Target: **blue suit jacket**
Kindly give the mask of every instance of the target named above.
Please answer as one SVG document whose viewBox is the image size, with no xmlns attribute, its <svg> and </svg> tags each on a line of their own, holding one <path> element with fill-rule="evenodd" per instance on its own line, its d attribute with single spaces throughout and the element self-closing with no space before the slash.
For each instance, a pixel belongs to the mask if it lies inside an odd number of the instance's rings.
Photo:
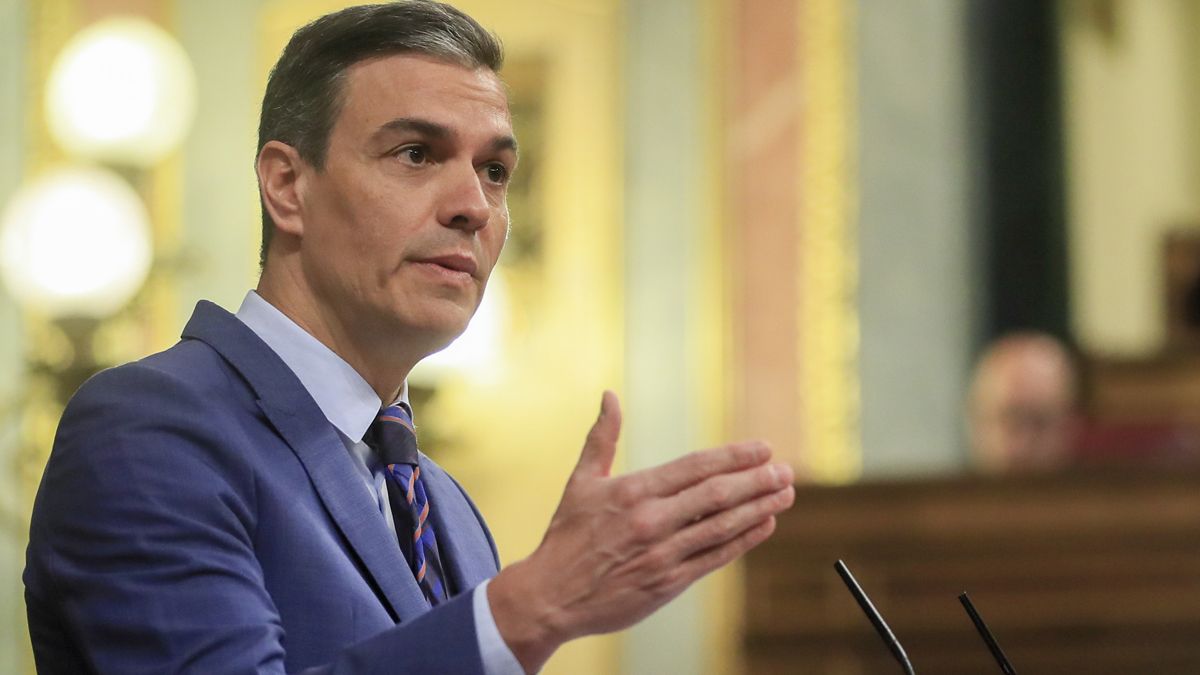
<svg viewBox="0 0 1200 675">
<path fill-rule="evenodd" d="M 469 590 L 496 573 L 499 564 L 485 523 L 460 486 L 426 457 L 421 460 L 440 546 L 452 585 L 464 592 L 430 612 L 394 537 L 333 426 L 284 363 L 237 318 L 211 303 L 200 302 L 179 343 L 165 352 L 101 373 L 84 385 L 67 406 L 35 504 L 24 578 L 31 636 L 40 673 L 296 672 L 308 669 L 323 673 L 482 673 Z"/>
</svg>

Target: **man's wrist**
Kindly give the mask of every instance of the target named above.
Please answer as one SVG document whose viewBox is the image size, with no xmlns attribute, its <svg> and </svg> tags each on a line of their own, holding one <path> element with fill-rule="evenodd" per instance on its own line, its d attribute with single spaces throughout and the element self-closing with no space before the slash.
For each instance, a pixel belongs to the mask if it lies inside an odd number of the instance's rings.
<svg viewBox="0 0 1200 675">
<path fill-rule="evenodd" d="M 496 626 L 505 642 L 527 673 L 538 672 L 552 654 L 567 638 L 559 636 L 560 631 L 554 630 L 553 611 L 541 598 L 529 568 L 530 562 L 526 559 L 508 566 L 493 578 L 485 590 Z"/>
<path fill-rule="evenodd" d="M 483 665 L 483 675 L 527 675 L 524 667 L 516 658 L 499 632 L 494 620 L 486 590 L 490 580 L 486 580 L 474 589 L 472 598 L 477 640 Z"/>
</svg>

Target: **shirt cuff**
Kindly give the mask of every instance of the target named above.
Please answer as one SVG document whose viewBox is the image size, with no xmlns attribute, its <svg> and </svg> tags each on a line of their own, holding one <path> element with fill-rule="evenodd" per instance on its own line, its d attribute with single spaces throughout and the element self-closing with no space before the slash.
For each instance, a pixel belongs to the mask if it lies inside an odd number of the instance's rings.
<svg viewBox="0 0 1200 675">
<path fill-rule="evenodd" d="M 490 580 L 486 580 L 473 590 L 473 609 L 477 640 L 485 675 L 526 675 L 524 670 L 500 635 L 492 614 L 486 591 Z"/>
</svg>

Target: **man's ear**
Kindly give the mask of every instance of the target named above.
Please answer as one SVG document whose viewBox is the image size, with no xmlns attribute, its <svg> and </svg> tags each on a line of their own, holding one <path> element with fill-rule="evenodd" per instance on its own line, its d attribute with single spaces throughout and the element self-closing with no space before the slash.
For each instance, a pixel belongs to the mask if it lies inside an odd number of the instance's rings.
<svg viewBox="0 0 1200 675">
<path fill-rule="evenodd" d="M 303 236 L 302 208 L 306 175 L 311 168 L 301 157 L 294 147 L 273 139 L 265 144 L 257 157 L 256 168 L 262 201 L 276 227 L 281 231 L 297 236 Z"/>
</svg>

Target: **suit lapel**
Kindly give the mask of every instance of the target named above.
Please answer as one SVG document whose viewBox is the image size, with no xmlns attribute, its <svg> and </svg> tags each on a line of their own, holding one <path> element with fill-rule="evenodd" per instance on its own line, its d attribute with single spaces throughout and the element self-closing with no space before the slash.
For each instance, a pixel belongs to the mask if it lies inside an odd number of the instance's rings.
<svg viewBox="0 0 1200 675">
<path fill-rule="evenodd" d="M 401 621 L 413 618 L 426 610 L 427 604 L 421 591 L 412 576 L 392 532 L 363 484 L 348 455 L 339 436 L 322 416 L 316 424 L 260 399 L 259 405 L 284 439 L 293 449 L 309 476 L 315 490 L 329 514 L 374 581 L 395 616 Z"/>
<path fill-rule="evenodd" d="M 494 550 L 482 523 L 461 489 L 443 470 L 426 457 L 421 456 L 421 471 L 430 502 L 430 518 L 433 522 L 445 571 L 450 576 L 454 588 L 461 592 L 469 590 L 497 573 Z"/>
<path fill-rule="evenodd" d="M 321 502 L 374 583 L 390 613 L 400 621 L 413 618 L 426 610 L 427 604 L 412 575 L 403 573 L 408 567 L 391 532 L 357 472 L 337 433 L 295 375 L 270 348 L 236 317 L 212 303 L 202 301 L 198 305 L 182 336 L 201 340 L 221 354 L 246 380 L 259 398 L 259 406 L 304 467 Z"/>
</svg>

